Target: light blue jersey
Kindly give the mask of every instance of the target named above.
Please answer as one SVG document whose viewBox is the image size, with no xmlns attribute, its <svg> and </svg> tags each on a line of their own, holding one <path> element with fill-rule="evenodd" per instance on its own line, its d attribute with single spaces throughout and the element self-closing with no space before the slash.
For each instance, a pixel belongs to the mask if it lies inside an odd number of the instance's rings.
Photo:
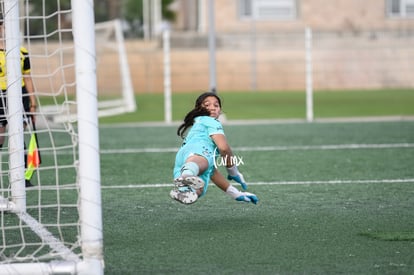
<svg viewBox="0 0 414 275">
<path fill-rule="evenodd" d="M 210 136 L 217 134 L 224 134 L 223 128 L 220 122 L 215 118 L 207 116 L 199 116 L 194 119 L 194 124 L 188 133 L 183 143 L 176 156 L 174 170 L 174 178 L 181 176 L 181 168 L 184 164 L 186 159 L 192 155 L 199 155 L 204 157 L 208 160 L 209 166 L 205 172 L 199 176 L 205 183 L 203 196 L 207 190 L 208 184 L 215 168 L 214 163 L 215 162 L 214 157 L 218 154 L 217 147 Z"/>
</svg>

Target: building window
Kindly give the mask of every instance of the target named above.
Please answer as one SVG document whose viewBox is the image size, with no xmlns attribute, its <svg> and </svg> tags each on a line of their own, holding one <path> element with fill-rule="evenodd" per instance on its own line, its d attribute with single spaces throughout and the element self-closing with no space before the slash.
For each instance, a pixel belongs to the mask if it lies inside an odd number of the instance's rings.
<svg viewBox="0 0 414 275">
<path fill-rule="evenodd" d="M 414 18 L 414 0 L 386 0 L 387 4 L 387 15 L 388 17 L 397 18 Z"/>
<path fill-rule="evenodd" d="M 274 20 L 295 19 L 297 14 L 296 10 L 297 10 L 296 0 L 239 0 L 239 12 L 240 18 L 245 19 L 268 20 Z"/>
</svg>

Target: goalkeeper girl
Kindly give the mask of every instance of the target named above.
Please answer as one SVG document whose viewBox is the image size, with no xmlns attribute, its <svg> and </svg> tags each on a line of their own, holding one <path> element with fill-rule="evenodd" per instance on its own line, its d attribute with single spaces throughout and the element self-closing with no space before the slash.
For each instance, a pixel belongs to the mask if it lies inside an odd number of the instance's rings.
<svg viewBox="0 0 414 275">
<path fill-rule="evenodd" d="M 195 102 L 195 107 L 185 116 L 184 121 L 178 128 L 177 133 L 183 140 L 182 146 L 177 153 L 173 172 L 175 185 L 169 194 L 172 198 L 184 204 L 191 204 L 206 193 L 210 179 L 222 190 L 231 197 L 238 201 L 257 203 L 258 199 L 256 195 L 248 192 L 242 192 L 230 184 L 222 174 L 217 169 L 215 162 L 216 155 L 220 155 L 226 165 L 226 169 L 228 173 L 228 179 L 238 182 L 244 190 L 247 188 L 243 175 L 239 172 L 235 162 L 235 158 L 224 134 L 223 128 L 218 118 L 221 113 L 221 100 L 215 93 L 207 92 L 200 95 Z"/>
</svg>

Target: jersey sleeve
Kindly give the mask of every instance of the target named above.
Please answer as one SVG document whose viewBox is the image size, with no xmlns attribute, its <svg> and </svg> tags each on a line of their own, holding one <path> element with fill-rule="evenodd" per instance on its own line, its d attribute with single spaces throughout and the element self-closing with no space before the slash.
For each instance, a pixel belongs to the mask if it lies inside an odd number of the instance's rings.
<svg viewBox="0 0 414 275">
<path fill-rule="evenodd" d="M 224 131 L 221 123 L 217 120 L 211 117 L 207 117 L 207 115 L 204 120 L 205 120 L 204 122 L 207 128 L 208 134 L 210 136 L 216 134 L 220 134 L 224 135 Z"/>
<path fill-rule="evenodd" d="M 26 48 L 22 47 L 20 49 L 22 57 L 22 73 L 25 74 L 30 73 L 31 67 L 30 63 L 29 54 Z"/>
</svg>

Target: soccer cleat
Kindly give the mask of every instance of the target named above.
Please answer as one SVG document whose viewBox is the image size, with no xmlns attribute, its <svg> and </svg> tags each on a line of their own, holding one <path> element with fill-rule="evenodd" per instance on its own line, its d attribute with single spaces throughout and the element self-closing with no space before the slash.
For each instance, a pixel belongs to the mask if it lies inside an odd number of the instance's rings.
<svg viewBox="0 0 414 275">
<path fill-rule="evenodd" d="M 170 191 L 170 197 L 184 204 L 191 204 L 195 202 L 198 198 L 198 196 L 194 190 L 187 186 L 180 186 L 182 187 L 177 187 Z"/>
<path fill-rule="evenodd" d="M 175 179 L 174 182 L 175 186 L 178 188 L 182 187 L 183 186 L 188 186 L 195 190 L 198 190 L 203 188 L 204 186 L 204 182 L 200 177 L 194 176 L 189 176 L 185 177 L 180 177 Z"/>
</svg>

